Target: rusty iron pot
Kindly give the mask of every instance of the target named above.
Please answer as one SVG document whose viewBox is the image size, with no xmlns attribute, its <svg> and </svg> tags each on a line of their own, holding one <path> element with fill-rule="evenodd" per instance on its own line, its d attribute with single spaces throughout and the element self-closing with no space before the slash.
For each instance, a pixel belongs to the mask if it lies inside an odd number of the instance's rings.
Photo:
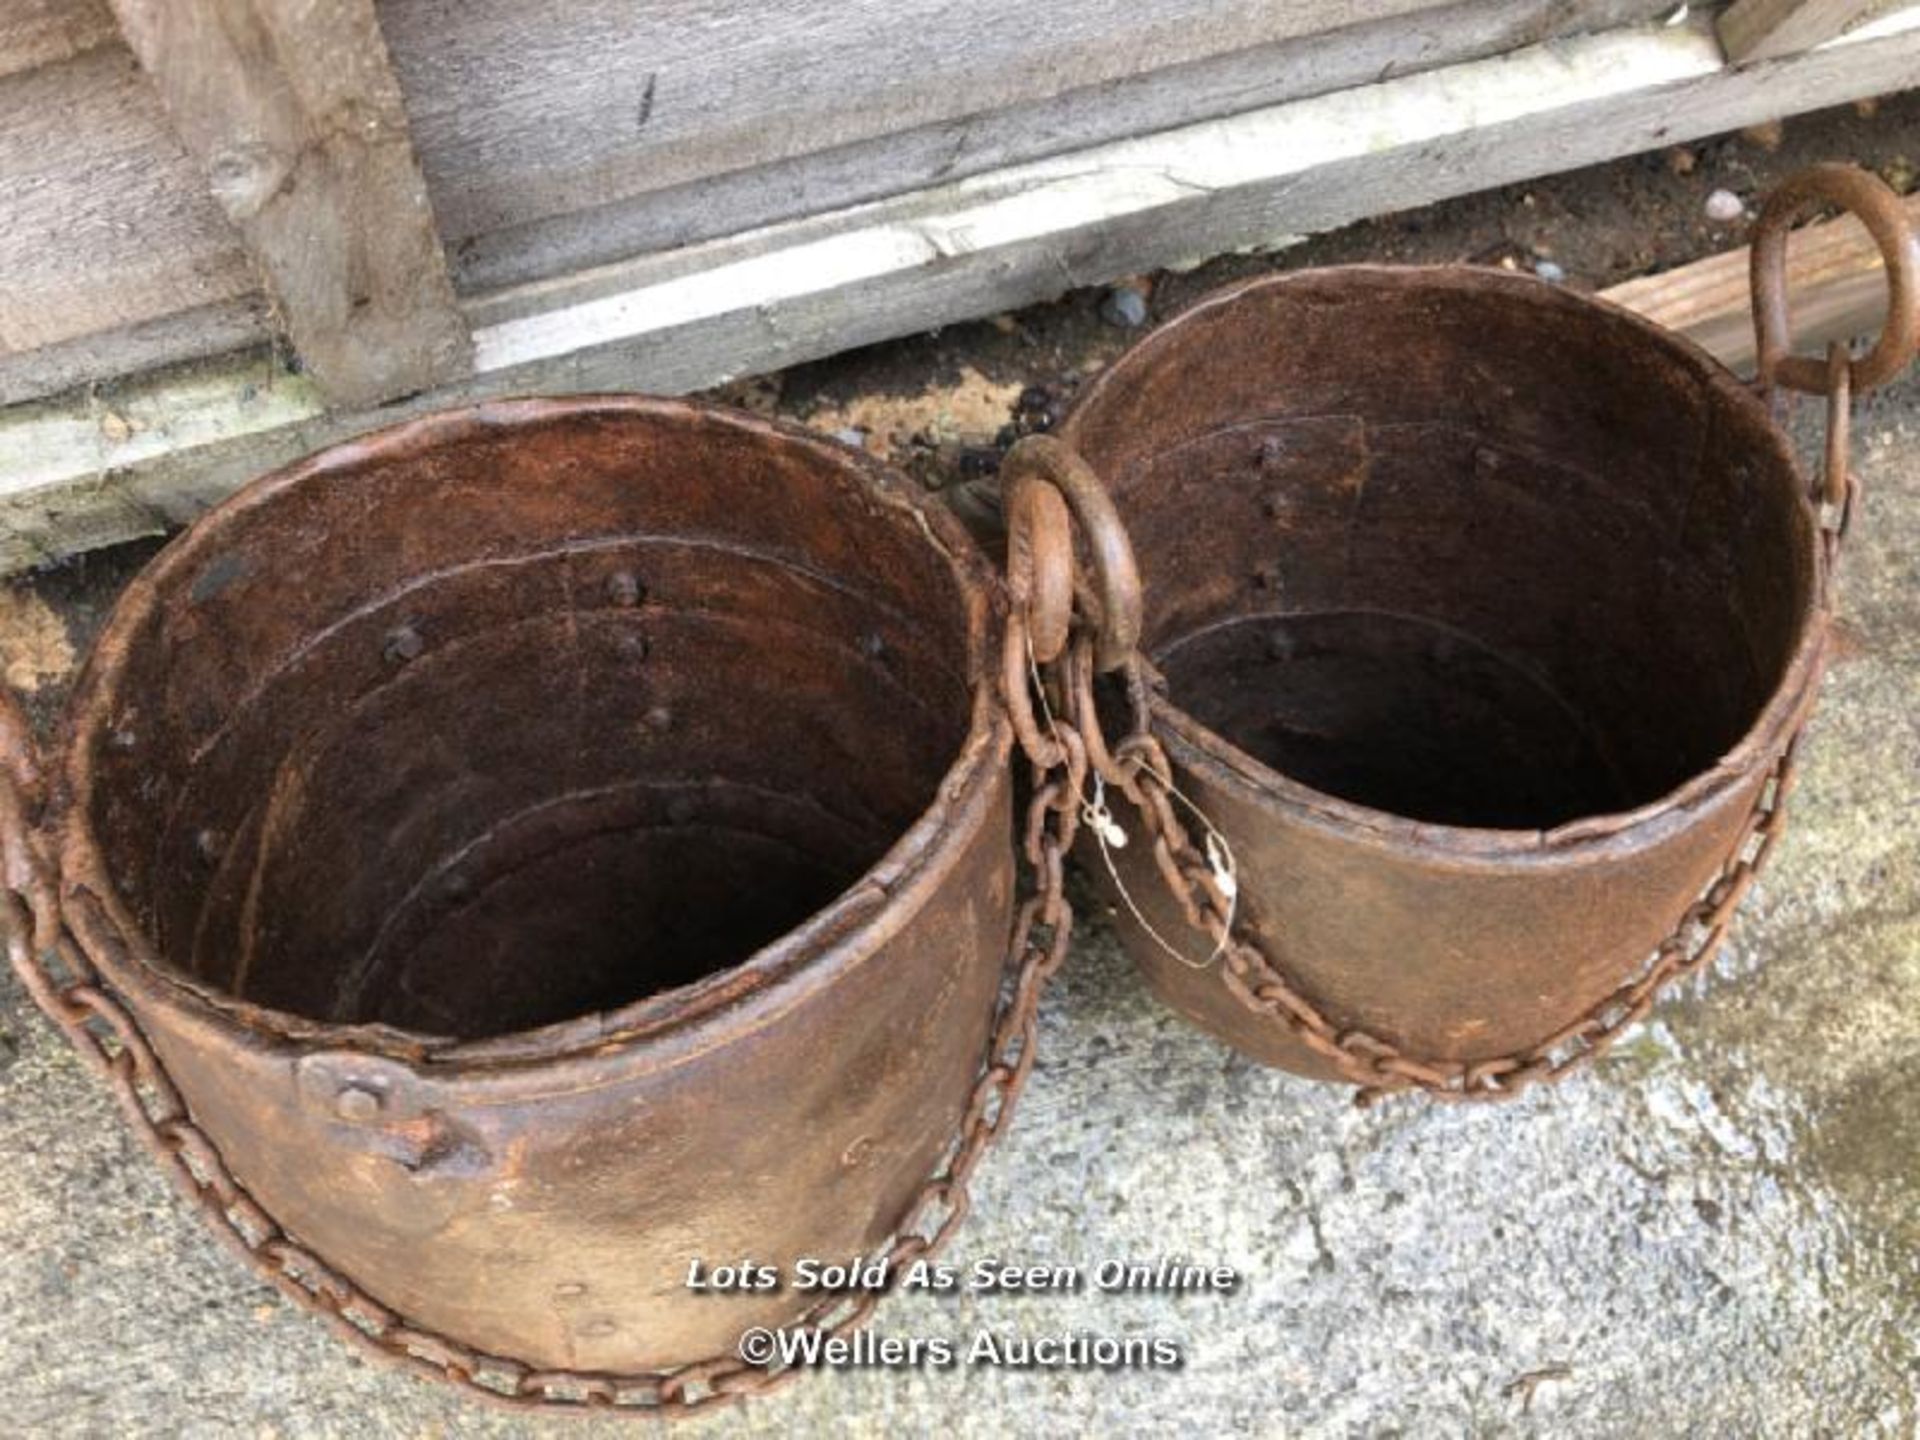
<svg viewBox="0 0 1920 1440">
<path fill-rule="evenodd" d="M 1793 744 L 1813 702 L 1827 644 L 1831 545 L 1848 506 L 1842 453 L 1822 515 L 1762 397 L 1688 341 L 1619 308 L 1539 281 L 1487 269 L 1354 266 L 1271 275 L 1210 295 L 1145 338 L 1080 394 L 1056 432 L 1015 449 L 1004 475 L 1103 481 L 1134 548 L 1147 600 L 1128 761 L 1106 772 L 1122 788 L 1146 782 L 1130 845 L 1124 805 L 1114 845 L 1081 849 L 1120 903 L 1122 938 L 1159 997 L 1200 1026 L 1264 1062 L 1378 1092 L 1418 1085 L 1448 1097 L 1502 1098 L 1599 1050 L 1645 1011 L 1659 985 L 1706 959 L 1774 835 Z M 1851 167 L 1820 167 L 1783 187 L 1764 220 L 1755 258 L 1767 381 L 1821 389 L 1879 383 L 1912 353 L 1920 256 L 1893 194 Z M 1817 202 L 1854 207 L 1880 238 L 1893 284 L 1892 325 L 1873 357 L 1825 364 L 1786 357 L 1781 272 L 1788 225 Z"/>
<path fill-rule="evenodd" d="M 632 398 L 505 402 L 429 417 L 340 446 L 252 484 L 172 543 L 123 595 L 85 667 L 44 781 L 17 711 L 8 716 L 4 804 L 13 960 L 42 1004 L 113 1079 L 142 1133 L 213 1222 L 277 1283 L 382 1355 L 516 1403 L 687 1406 L 761 1387 L 769 1375 L 730 1354 L 744 1327 L 834 1320 L 794 1285 L 728 1297 L 690 1291 L 688 1267 L 867 1255 L 893 1236 L 897 1256 L 922 1253 L 964 1209 L 964 1180 L 1032 1057 L 1006 1051 L 1004 1030 L 1031 1041 L 1031 1005 L 1009 1023 L 1001 997 L 1014 887 L 1007 715 L 993 684 L 999 582 L 958 525 L 873 461 L 803 431 L 706 406 Z"/>
</svg>

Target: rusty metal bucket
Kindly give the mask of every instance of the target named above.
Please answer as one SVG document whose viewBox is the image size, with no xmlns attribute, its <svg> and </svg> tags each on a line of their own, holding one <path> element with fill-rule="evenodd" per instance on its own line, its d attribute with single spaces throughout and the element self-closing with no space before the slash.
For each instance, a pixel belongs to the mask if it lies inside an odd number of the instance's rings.
<svg viewBox="0 0 1920 1440">
<path fill-rule="evenodd" d="M 1007 714 L 995 687 L 1000 585 L 961 528 L 870 460 L 799 430 L 704 406 L 624 398 L 501 403 L 427 418 L 337 448 L 253 484 L 177 540 L 127 589 L 88 662 L 64 723 L 61 753 L 42 765 L 17 711 L 7 710 L 1 799 L 11 959 L 37 999 L 114 1084 L 137 1129 L 217 1229 L 273 1282 L 379 1356 L 511 1404 L 685 1409 L 761 1389 L 790 1373 L 732 1353 L 747 1326 L 859 1324 L 878 1292 L 809 1293 L 793 1283 L 723 1297 L 689 1288 L 689 1268 L 882 1254 L 898 1267 L 936 1245 L 964 1212 L 966 1182 L 1032 1064 L 1034 999 L 1064 948 L 1069 919 L 1056 881 L 1015 909 Z"/>
<path fill-rule="evenodd" d="M 1104 653 L 1052 661 L 1057 704 L 1082 722 L 1096 711 L 1093 670 L 1126 672 L 1132 699 L 1108 712 L 1127 740 L 1095 755 L 1094 837 L 1081 851 L 1120 905 L 1122 936 L 1156 994 L 1200 1026 L 1265 1062 L 1379 1092 L 1418 1086 L 1447 1097 L 1504 1098 L 1599 1051 L 1648 1009 L 1662 984 L 1704 963 L 1773 840 L 1826 649 L 1834 549 L 1851 506 L 1843 440 L 1847 395 L 1883 381 L 1913 353 L 1920 254 L 1895 196 L 1862 171 L 1828 165 L 1790 181 L 1765 211 L 1754 250 L 1763 368 L 1757 393 L 1687 341 L 1618 308 L 1525 277 L 1470 269 L 1339 268 L 1275 275 L 1213 294 L 1151 334 L 1083 391 L 1055 433 L 1017 446 L 1004 473 L 1012 497 L 1036 475 L 1111 494 L 1111 523 L 1091 504 L 1079 517 L 1107 556 L 1130 534 L 1148 602 L 1137 662 L 1124 635 Z M 1871 357 L 1788 358 L 1783 263 L 1788 225 L 1818 203 L 1856 209 L 1882 244 L 1893 291 L 1890 328 Z M 1777 385 L 1829 393 L 1835 440 L 1822 492 L 1804 481 L 1763 397 Z"/>
</svg>

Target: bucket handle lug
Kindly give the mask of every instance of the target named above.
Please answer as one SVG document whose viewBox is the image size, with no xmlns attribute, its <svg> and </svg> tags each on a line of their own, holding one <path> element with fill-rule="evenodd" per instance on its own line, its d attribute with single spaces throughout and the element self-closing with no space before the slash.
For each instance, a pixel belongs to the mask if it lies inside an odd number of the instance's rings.
<svg viewBox="0 0 1920 1440">
<path fill-rule="evenodd" d="M 1877 176 L 1855 165 L 1825 162 L 1794 173 L 1768 196 L 1753 229 L 1750 268 L 1758 361 L 1756 384 L 1764 397 L 1781 390 L 1825 396 L 1827 413 L 1822 471 L 1812 498 L 1819 509 L 1825 573 L 1830 578 L 1857 507 L 1858 487 L 1849 466 L 1851 400 L 1902 373 L 1920 349 L 1920 242 L 1899 196 Z M 1793 354 L 1786 277 L 1787 250 L 1792 226 L 1811 212 L 1831 205 L 1853 214 L 1864 224 L 1883 257 L 1889 296 L 1886 322 L 1870 351 L 1853 359 L 1845 342 L 1833 341 L 1822 358 Z"/>
<path fill-rule="evenodd" d="M 1119 671 L 1133 658 L 1143 627 L 1142 587 L 1134 552 L 1123 522 L 1097 473 L 1074 449 L 1051 435 L 1032 435 L 1019 440 L 1007 453 L 1000 471 L 1009 520 L 1010 578 L 1019 590 L 1020 548 L 1035 545 L 1032 594 L 1015 597 L 1032 605 L 1028 624 L 1036 658 L 1042 664 L 1055 660 L 1064 648 L 1071 618 L 1065 601 L 1076 600 L 1093 632 L 1095 664 L 1103 672 Z M 1042 485 L 1063 499 L 1090 551 L 1092 579 L 1082 585 L 1069 538 L 1062 553 L 1035 544 L 1035 537 L 1058 544 L 1061 539 L 1056 522 L 1035 524 L 1036 505 L 1057 506 L 1058 501 L 1040 501 Z"/>
<path fill-rule="evenodd" d="M 1793 174 L 1769 194 L 1754 225 L 1750 253 L 1750 271 L 1757 350 L 1757 382 L 1764 392 L 1777 387 L 1809 394 L 1830 395 L 1834 388 L 1827 358 L 1791 354 L 1792 330 L 1786 283 L 1787 249 L 1792 226 L 1815 210 L 1831 206 L 1853 213 L 1865 226 L 1883 257 L 1889 293 L 1887 321 L 1870 352 L 1848 363 L 1849 387 L 1860 395 L 1899 375 L 1920 348 L 1920 244 L 1899 196 L 1878 177 L 1858 166 L 1832 162 L 1814 165 Z"/>
</svg>

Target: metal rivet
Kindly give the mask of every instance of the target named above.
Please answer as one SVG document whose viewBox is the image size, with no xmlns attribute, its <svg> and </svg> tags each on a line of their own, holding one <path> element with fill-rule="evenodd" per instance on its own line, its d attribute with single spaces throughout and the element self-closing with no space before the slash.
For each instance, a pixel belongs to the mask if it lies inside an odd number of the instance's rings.
<svg viewBox="0 0 1920 1440">
<path fill-rule="evenodd" d="M 1295 650 L 1295 641 L 1288 631 L 1276 630 L 1270 634 L 1267 640 L 1267 654 L 1270 659 L 1279 660 L 1288 660 L 1292 658 Z"/>
<path fill-rule="evenodd" d="M 349 1122 L 362 1123 L 374 1119 L 383 1108 L 383 1098 L 376 1091 L 356 1085 L 343 1088 L 336 1097 L 335 1107 L 338 1117 Z"/>
<path fill-rule="evenodd" d="M 1267 590 L 1279 590 L 1281 583 L 1281 571 L 1278 565 L 1269 563 L 1261 566 L 1253 573 L 1252 580 L 1256 587 Z"/>
<path fill-rule="evenodd" d="M 644 595 L 644 591 L 636 576 L 626 571 L 619 571 L 608 576 L 604 586 L 610 602 L 618 607 L 627 608 L 637 605 Z"/>
<path fill-rule="evenodd" d="M 882 636 L 877 633 L 870 632 L 863 635 L 859 643 L 862 653 L 871 659 L 878 659 L 886 650 L 886 644 Z"/>
<path fill-rule="evenodd" d="M 656 706 L 648 710 L 643 717 L 645 725 L 653 731 L 663 733 L 672 728 L 674 718 L 671 710 L 665 707 Z"/>
<path fill-rule="evenodd" d="M 844 1150 L 841 1161 L 844 1168 L 854 1168 L 870 1163 L 875 1149 L 875 1143 L 872 1137 L 863 1135 L 857 1138 Z"/>
<path fill-rule="evenodd" d="M 1283 440 L 1276 436 L 1269 436 L 1261 442 L 1257 458 L 1261 467 L 1271 467 L 1279 464 L 1284 457 L 1287 448 Z"/>
<path fill-rule="evenodd" d="M 121 729 L 113 732 L 110 738 L 110 743 L 116 750 L 132 750 L 137 745 L 137 737 L 131 730 Z"/>
<path fill-rule="evenodd" d="M 214 829 L 206 828 L 198 831 L 195 837 L 195 844 L 197 852 L 204 861 L 211 862 L 218 859 L 224 848 L 224 840 L 220 832 Z"/>
<path fill-rule="evenodd" d="M 383 655 L 389 663 L 406 663 L 416 658 L 424 651 L 424 640 L 419 631 L 411 625 L 402 625 L 389 632 L 385 641 Z"/>
<path fill-rule="evenodd" d="M 1264 510 L 1269 518 L 1280 518 L 1286 515 L 1292 508 L 1290 500 L 1284 493 L 1276 491 L 1268 494 L 1264 501 Z"/>
<path fill-rule="evenodd" d="M 628 632 L 620 636 L 617 642 L 617 648 L 624 655 L 636 661 L 646 659 L 650 650 L 649 641 L 644 634 L 637 632 Z"/>
</svg>

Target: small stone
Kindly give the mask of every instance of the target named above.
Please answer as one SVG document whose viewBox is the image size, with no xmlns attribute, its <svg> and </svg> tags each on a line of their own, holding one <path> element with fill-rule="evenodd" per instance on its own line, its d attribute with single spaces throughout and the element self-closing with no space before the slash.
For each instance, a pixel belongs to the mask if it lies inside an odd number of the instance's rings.
<svg viewBox="0 0 1920 1440">
<path fill-rule="evenodd" d="M 1916 171 L 1914 164 L 1906 156 L 1895 156 L 1879 168 L 1879 173 L 1888 186 L 1900 194 L 1910 193 L 1915 187 Z"/>
<path fill-rule="evenodd" d="M 1554 261 L 1547 259 L 1535 260 L 1534 268 L 1535 274 L 1542 280 L 1552 284 L 1564 283 L 1567 277 L 1564 268 Z"/>
<path fill-rule="evenodd" d="M 867 438 L 867 431 L 858 427 L 846 427 L 832 432 L 832 438 L 844 444 L 857 448 L 864 448 Z"/>
<path fill-rule="evenodd" d="M 1667 166 L 1671 173 L 1681 176 L 1689 175 L 1697 168 L 1698 158 L 1694 151 L 1682 145 L 1669 150 L 1666 155 Z"/>
<path fill-rule="evenodd" d="M 1015 402 L 1015 412 L 1022 415 L 1041 416 L 1048 413 L 1053 403 L 1053 397 L 1045 387 L 1038 385 L 1028 385 L 1020 393 Z"/>
<path fill-rule="evenodd" d="M 1117 328 L 1133 329 L 1142 326 L 1148 318 L 1148 306 L 1144 296 L 1135 288 L 1122 286 L 1109 290 L 1101 302 L 1100 315 L 1105 322 Z"/>
<path fill-rule="evenodd" d="M 1001 450 L 991 446 L 968 445 L 960 447 L 953 466 L 961 479 L 974 479 L 988 477 L 997 473 L 1001 459 Z"/>
<path fill-rule="evenodd" d="M 1778 150 L 1783 140 L 1784 132 L 1782 123 L 1776 118 L 1745 128 L 1740 132 L 1743 138 L 1770 153 Z"/>
<path fill-rule="evenodd" d="M 1746 211 L 1744 203 L 1734 192 L 1724 189 L 1716 189 L 1707 196 L 1704 206 L 1705 215 L 1712 221 L 1722 224 L 1731 224 L 1744 218 Z"/>
<path fill-rule="evenodd" d="M 100 420 L 99 427 L 102 434 L 110 443 L 117 444 L 123 443 L 133 435 L 134 427 L 127 418 L 114 411 L 108 411 Z"/>
</svg>

